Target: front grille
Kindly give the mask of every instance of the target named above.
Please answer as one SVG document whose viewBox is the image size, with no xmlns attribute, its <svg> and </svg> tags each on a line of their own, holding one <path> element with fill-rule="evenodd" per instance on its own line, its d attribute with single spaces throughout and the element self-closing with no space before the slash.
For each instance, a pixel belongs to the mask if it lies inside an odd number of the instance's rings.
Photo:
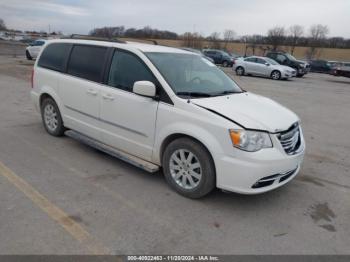
<svg viewBox="0 0 350 262">
<path fill-rule="evenodd" d="M 277 136 L 281 144 L 285 151 L 288 155 L 292 155 L 296 153 L 299 148 L 301 144 L 300 128 L 298 123 L 294 123 L 293 126 L 286 131 L 279 133 L 278 136 Z"/>
</svg>

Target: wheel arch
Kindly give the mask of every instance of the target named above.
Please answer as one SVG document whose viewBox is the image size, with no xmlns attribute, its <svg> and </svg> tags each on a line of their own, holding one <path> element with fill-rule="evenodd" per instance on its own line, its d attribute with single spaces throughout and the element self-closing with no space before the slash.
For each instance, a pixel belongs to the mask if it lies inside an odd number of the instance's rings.
<svg viewBox="0 0 350 262">
<path fill-rule="evenodd" d="M 57 105 L 57 102 L 55 100 L 50 94 L 46 93 L 42 93 L 39 98 L 39 105 L 41 109 L 42 104 L 45 99 L 49 98 L 53 99 L 56 103 Z"/>
<path fill-rule="evenodd" d="M 39 96 L 39 110 L 41 110 L 41 108 L 43 101 L 47 98 L 51 98 L 56 104 L 57 105 L 61 115 L 63 122 L 65 122 L 65 118 L 63 110 L 63 106 L 59 97 L 52 89 L 47 87 L 48 88 L 43 88 L 42 91 Z"/>
<path fill-rule="evenodd" d="M 161 166 L 162 164 L 162 160 L 164 152 L 166 148 L 169 144 L 177 139 L 182 138 L 188 138 L 196 142 L 202 146 L 206 150 L 210 157 L 214 166 L 215 171 L 216 169 L 215 162 L 211 152 L 207 146 L 203 142 L 196 138 L 190 135 L 183 133 L 175 133 L 167 136 L 162 142 L 159 149 L 159 159 Z"/>
</svg>

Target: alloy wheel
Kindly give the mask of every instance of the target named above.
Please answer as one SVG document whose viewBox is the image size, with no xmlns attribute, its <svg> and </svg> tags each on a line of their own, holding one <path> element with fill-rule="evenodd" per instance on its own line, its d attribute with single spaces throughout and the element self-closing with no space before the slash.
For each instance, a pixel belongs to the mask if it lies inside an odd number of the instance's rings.
<svg viewBox="0 0 350 262">
<path fill-rule="evenodd" d="M 44 109 L 44 118 L 45 124 L 48 129 L 53 132 L 57 129 L 58 125 L 58 121 L 57 114 L 55 107 L 51 104 L 47 104 Z"/>
<path fill-rule="evenodd" d="M 180 187 L 184 189 L 189 190 L 196 188 L 199 184 L 201 180 L 202 176 L 202 168 L 200 163 L 197 157 L 193 153 L 188 150 L 184 149 L 178 149 L 171 155 L 169 163 L 170 167 L 170 172 L 173 179 Z"/>
<path fill-rule="evenodd" d="M 280 73 L 278 71 L 274 71 L 271 76 L 272 78 L 272 79 L 276 80 L 280 79 Z"/>
</svg>

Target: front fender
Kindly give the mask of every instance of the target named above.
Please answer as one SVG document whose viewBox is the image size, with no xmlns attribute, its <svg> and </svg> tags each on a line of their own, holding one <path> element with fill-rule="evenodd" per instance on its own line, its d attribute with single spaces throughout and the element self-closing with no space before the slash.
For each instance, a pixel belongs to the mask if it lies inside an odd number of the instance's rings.
<svg viewBox="0 0 350 262">
<path fill-rule="evenodd" d="M 203 144 L 208 150 L 211 155 L 219 153 L 223 153 L 223 149 L 219 142 L 213 134 L 216 134 L 194 124 L 190 124 L 187 122 L 174 122 L 170 124 L 159 130 L 157 134 L 153 154 L 153 162 L 161 166 L 161 153 L 163 142 L 167 140 L 168 137 L 175 135 L 181 135 L 191 137 L 196 140 Z"/>
</svg>

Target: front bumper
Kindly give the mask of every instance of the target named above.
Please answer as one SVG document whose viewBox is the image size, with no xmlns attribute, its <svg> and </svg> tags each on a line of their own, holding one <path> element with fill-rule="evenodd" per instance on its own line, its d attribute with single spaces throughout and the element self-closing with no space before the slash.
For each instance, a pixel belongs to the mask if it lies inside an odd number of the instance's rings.
<svg viewBox="0 0 350 262">
<path fill-rule="evenodd" d="M 234 157 L 226 155 L 222 155 L 216 158 L 215 160 L 217 175 L 217 187 L 225 190 L 243 194 L 258 194 L 273 190 L 291 181 L 298 173 L 304 158 L 305 146 L 304 141 L 302 137 L 299 153 L 292 155 L 286 154 L 282 148 L 274 143 L 274 147 L 272 148 L 264 149 L 254 153 L 245 152 L 241 152 L 241 156 Z M 270 181 L 266 183 L 260 183 L 258 182 Z"/>
<path fill-rule="evenodd" d="M 283 78 L 287 78 L 296 77 L 296 71 L 287 72 L 285 71 L 283 72 L 281 77 Z"/>
<path fill-rule="evenodd" d="M 297 69 L 297 74 L 299 75 L 303 75 L 307 74 L 310 70 L 310 68 L 308 67 L 305 67 Z"/>
</svg>

